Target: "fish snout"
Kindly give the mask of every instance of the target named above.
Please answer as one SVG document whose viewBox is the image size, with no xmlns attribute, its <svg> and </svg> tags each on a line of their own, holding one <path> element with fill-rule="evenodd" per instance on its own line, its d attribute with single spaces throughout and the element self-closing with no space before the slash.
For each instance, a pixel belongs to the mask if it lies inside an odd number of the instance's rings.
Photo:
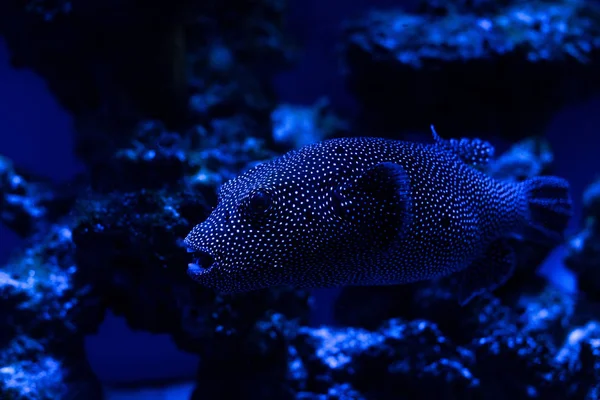
<svg viewBox="0 0 600 400">
<path fill-rule="evenodd" d="M 199 277 L 209 272 L 212 268 L 216 266 L 216 260 L 214 252 L 210 250 L 209 246 L 205 243 L 207 222 L 201 223 L 203 224 L 196 225 L 184 240 L 184 243 L 187 248 L 187 252 L 192 255 L 192 261 L 188 265 L 188 275 L 195 280 L 199 280 Z"/>
</svg>

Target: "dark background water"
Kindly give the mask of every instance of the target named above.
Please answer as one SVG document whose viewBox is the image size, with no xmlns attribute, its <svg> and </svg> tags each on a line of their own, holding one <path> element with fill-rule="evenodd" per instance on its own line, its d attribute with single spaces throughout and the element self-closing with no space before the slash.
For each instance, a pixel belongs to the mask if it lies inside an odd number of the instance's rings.
<svg viewBox="0 0 600 400">
<path fill-rule="evenodd" d="M 9 64 L 9 55 L 4 44 L 0 39 L 0 153 L 14 160 L 16 164 L 59 181 L 71 178 L 82 167 L 72 153 L 73 123 L 69 113 L 57 104 L 42 79 L 29 70 L 13 70 Z M 345 89 L 339 73 L 339 64 L 335 51 L 337 30 L 343 20 L 375 5 L 380 7 L 397 6 L 399 2 L 388 0 L 343 2 L 336 0 L 323 4 L 315 1 L 292 1 L 289 28 L 298 44 L 305 48 L 295 67 L 279 75 L 274 81 L 282 102 L 311 104 L 321 96 L 328 96 L 337 110 L 349 113 L 356 105 L 351 96 Z M 197 362 L 196 357 L 178 352 L 167 336 L 130 331 L 120 318 L 109 316 L 97 334 L 87 339 L 87 347 L 91 364 L 104 382 L 120 382 L 193 376 Z M 557 174 L 570 179 L 577 208 L 573 226 L 578 224 L 582 190 L 597 176 L 600 166 L 598 128 L 600 124 L 600 96 L 589 101 L 566 108 L 557 114 L 545 132 L 555 151 L 555 166 Z M 572 286 L 572 279 L 561 271 L 559 263 L 561 249 L 557 249 L 548 259 L 544 268 L 553 280 L 566 286 Z M 328 322 L 328 304 L 336 291 L 318 291 L 314 324 Z M 19 238 L 0 225 L 0 262 L 4 262 L 12 249 L 19 245 Z"/>
</svg>

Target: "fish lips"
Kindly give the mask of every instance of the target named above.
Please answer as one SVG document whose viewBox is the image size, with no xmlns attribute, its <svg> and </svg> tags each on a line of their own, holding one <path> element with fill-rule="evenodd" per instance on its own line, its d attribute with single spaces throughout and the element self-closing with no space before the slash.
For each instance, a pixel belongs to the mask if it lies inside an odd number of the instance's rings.
<svg viewBox="0 0 600 400">
<path fill-rule="evenodd" d="M 191 246 L 187 248 L 187 252 L 193 254 L 193 261 L 188 264 L 188 275 L 195 280 L 200 280 L 204 275 L 208 274 L 218 266 L 213 255 L 207 248 L 195 246 Z"/>
</svg>

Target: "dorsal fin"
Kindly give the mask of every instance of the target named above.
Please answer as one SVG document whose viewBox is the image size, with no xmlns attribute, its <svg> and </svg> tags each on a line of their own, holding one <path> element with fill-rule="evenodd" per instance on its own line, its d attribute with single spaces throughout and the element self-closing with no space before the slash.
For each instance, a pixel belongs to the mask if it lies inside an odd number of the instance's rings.
<svg viewBox="0 0 600 400">
<path fill-rule="evenodd" d="M 437 133 L 433 125 L 431 125 L 431 130 L 436 144 L 447 150 L 451 151 L 459 157 L 465 163 L 476 167 L 487 165 L 494 156 L 495 148 L 488 142 L 477 138 L 471 139 L 466 138 L 456 139 L 442 139 Z"/>
</svg>

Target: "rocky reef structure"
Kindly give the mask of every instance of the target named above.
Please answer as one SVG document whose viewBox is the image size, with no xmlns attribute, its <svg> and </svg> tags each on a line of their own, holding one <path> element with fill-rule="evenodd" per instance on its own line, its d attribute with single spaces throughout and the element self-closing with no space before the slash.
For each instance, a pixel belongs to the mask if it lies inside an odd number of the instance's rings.
<svg viewBox="0 0 600 400">
<path fill-rule="evenodd" d="M 565 261 L 570 268 L 581 277 L 579 284 L 579 288 L 591 298 L 595 300 L 600 300 L 600 294 L 597 276 L 600 263 L 600 179 L 588 186 L 583 197 L 584 214 L 583 229 L 571 238 L 568 244 L 569 254 Z"/>
<path fill-rule="evenodd" d="M 362 102 L 366 126 L 392 134 L 399 129 L 419 130 L 433 122 L 440 131 L 469 135 L 494 134 L 514 139 L 540 134 L 548 121 L 559 108 L 585 98 L 599 89 L 600 81 L 595 71 L 598 66 L 600 50 L 600 7 L 594 2 L 578 0 L 486 1 L 437 0 L 422 0 L 413 13 L 399 9 L 370 12 L 368 16 L 349 22 L 345 28 L 342 48 L 348 85 Z"/>
<path fill-rule="evenodd" d="M 320 98 L 316 103 L 311 106 L 301 106 L 289 104 L 281 104 L 271 113 L 271 117 L 274 142 L 284 149 L 297 148 L 313 143 L 318 142 L 334 135 L 342 135 L 349 130 L 349 126 L 332 112 L 328 99 L 324 98 Z"/>
<path fill-rule="evenodd" d="M 256 292 L 243 297 L 219 296 L 191 282 L 184 269 L 189 261 L 180 241 L 194 224 L 206 216 L 215 200 L 215 188 L 253 163 L 274 155 L 264 143 L 270 140 L 270 115 L 276 104 L 262 69 L 265 64 L 274 71 L 290 57 L 281 32 L 284 4 L 276 1 L 254 2 L 154 2 L 154 7 L 118 2 L 89 3 L 28 1 L 0 4 L 0 32 L 6 40 L 16 66 L 28 66 L 43 76 L 61 104 L 72 112 L 77 128 L 77 153 L 88 168 L 81 181 L 65 187 L 53 187 L 37 177 L 28 176 L 3 158 L 0 165 L 0 214 L 4 223 L 29 240 L 2 270 L 0 285 L 3 313 L 0 352 L 0 399 L 102 399 L 101 387 L 87 364 L 83 346 L 83 336 L 96 331 L 107 310 L 125 317 L 131 327 L 145 331 L 171 334 L 179 348 L 202 356 L 198 380 L 204 382 L 202 399 L 212 392 L 207 383 L 218 384 L 212 377 L 226 376 L 258 386 L 260 376 L 265 382 L 285 370 L 288 360 L 273 356 L 272 332 L 262 326 L 272 313 L 304 325 L 309 321 L 309 293 L 291 289 Z M 222 378 L 220 387 L 214 387 L 214 398 L 226 390 L 249 391 Z M 287 387 L 281 379 L 282 387 L 274 388 L 270 398 L 281 398 Z M 101 47 L 92 44 L 102 40 Z"/>
<path fill-rule="evenodd" d="M 0 398 L 14 400 L 101 399 L 101 387 L 85 359 L 83 337 L 97 330 L 107 310 L 121 316 L 135 329 L 172 335 L 179 348 L 199 356 L 197 386 L 192 399 L 286 399 L 597 399 L 600 395 L 600 326 L 595 313 L 598 224 L 598 184 L 593 184 L 585 195 L 586 219 L 584 231 L 570 239 L 567 265 L 580 276 L 579 286 L 584 296 L 561 292 L 535 272 L 551 248 L 523 244 L 517 273 L 504 287 L 461 308 L 456 301 L 454 278 L 399 287 L 346 288 L 335 303 L 335 323 L 318 327 L 310 326 L 311 293 L 293 288 L 263 290 L 242 295 L 220 295 L 194 284 L 184 270 L 189 260 L 181 241 L 193 225 L 205 218 L 216 201 L 215 188 L 245 169 L 307 139 L 291 137 L 309 133 L 314 138 L 361 132 L 340 122 L 323 101 L 310 107 L 278 104 L 270 84 L 270 75 L 293 58 L 283 30 L 284 4 L 277 0 L 151 1 L 154 7 L 140 7 L 137 2 L 26 1 L 0 3 L 0 31 L 11 49 L 14 64 L 32 68 L 44 77 L 60 102 L 72 112 L 77 126 L 77 153 L 87 166 L 86 173 L 67 186 L 55 186 L 0 158 L 0 220 L 28 241 L 0 271 Z M 564 78 L 562 67 L 581 80 L 596 61 L 597 33 L 590 24 L 596 14 L 594 6 L 574 1 L 509 3 L 429 1 L 415 14 L 396 12 L 372 14 L 345 32 L 345 57 L 351 72 L 350 83 L 370 113 L 379 106 L 383 116 L 389 111 L 364 90 L 365 85 L 388 82 L 390 93 L 408 93 L 439 105 L 432 108 L 446 137 L 455 129 L 485 129 L 485 122 L 500 118 L 510 134 L 522 136 L 524 127 L 539 126 L 566 96 L 545 98 L 568 83 L 555 81 L 527 105 L 529 121 L 503 120 L 508 111 L 493 96 L 532 92 L 522 83 L 535 74 Z M 517 181 L 550 172 L 553 154 L 542 138 L 527 138 L 489 164 L 486 171 L 500 179 Z M 391 103 L 409 117 L 397 119 L 402 131 L 428 126 L 417 106 L 397 97 Z M 484 83 L 486 102 L 475 104 L 473 88 Z M 504 67 L 505 86 L 488 79 Z M 104 47 L 89 46 L 102 40 Z"/>
</svg>

